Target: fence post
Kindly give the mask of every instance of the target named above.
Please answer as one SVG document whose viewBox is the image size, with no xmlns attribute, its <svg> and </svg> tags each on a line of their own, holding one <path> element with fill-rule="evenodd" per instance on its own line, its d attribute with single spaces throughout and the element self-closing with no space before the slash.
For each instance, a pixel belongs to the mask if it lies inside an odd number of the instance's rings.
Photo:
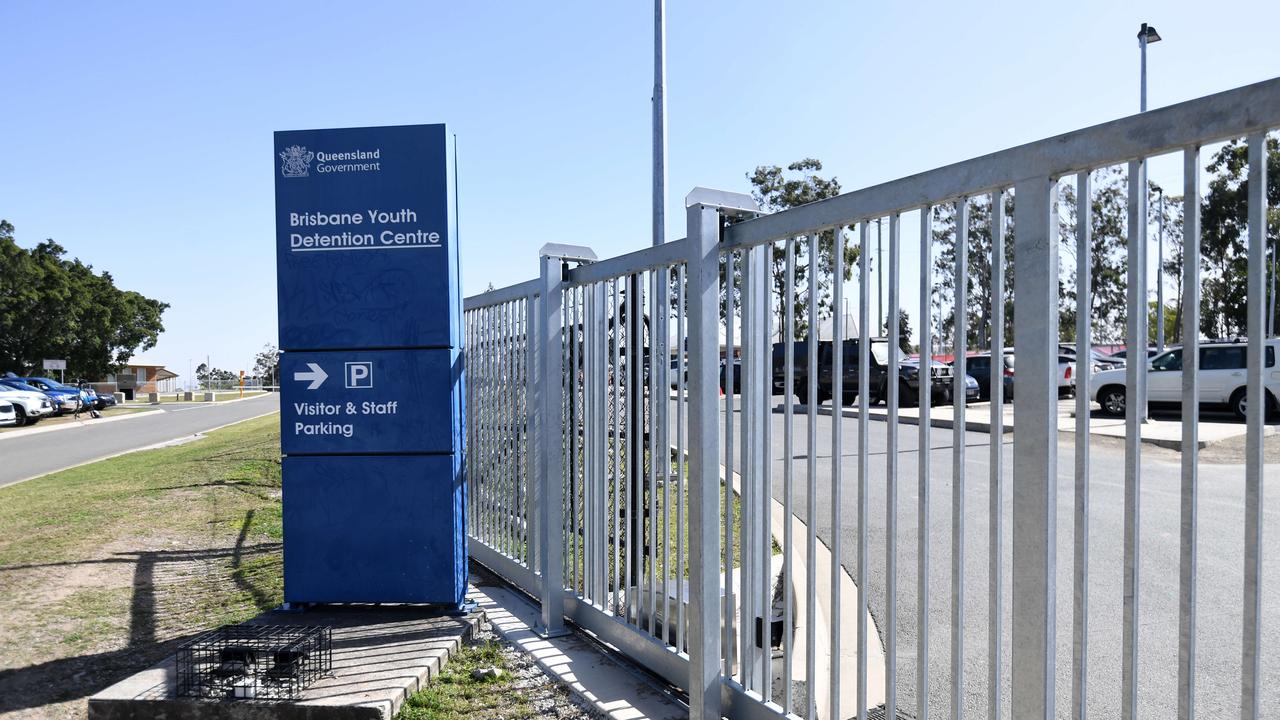
<svg viewBox="0 0 1280 720">
<path fill-rule="evenodd" d="M 719 307 L 718 247 L 721 221 L 718 208 L 695 203 L 687 208 L 687 232 L 689 255 L 687 262 L 689 423 L 689 633 L 690 675 L 688 683 L 690 717 L 694 720 L 721 718 L 720 632 L 719 455 L 718 343 Z"/>
<path fill-rule="evenodd" d="M 1055 660 L 1056 500 L 1057 460 L 1058 224 L 1054 194 L 1057 185 L 1051 178 L 1039 177 L 1017 183 L 1015 187 L 1015 341 L 1018 349 L 1017 366 L 1018 388 L 1014 401 L 1018 427 L 1014 437 L 1012 528 L 1012 717 L 1021 720 L 1051 720 L 1055 715 Z"/>
<path fill-rule="evenodd" d="M 546 254 L 545 249 L 540 258 L 540 316 L 537 323 L 539 372 L 532 380 L 533 392 L 539 416 L 535 441 L 538 455 L 534 502 L 537 514 L 538 569 L 541 577 L 541 635 L 548 637 L 564 634 L 564 545 L 562 533 L 563 519 L 563 475 L 562 444 L 564 421 L 561 402 L 564 373 L 562 353 L 563 335 L 562 307 L 563 303 L 563 259 Z"/>
</svg>

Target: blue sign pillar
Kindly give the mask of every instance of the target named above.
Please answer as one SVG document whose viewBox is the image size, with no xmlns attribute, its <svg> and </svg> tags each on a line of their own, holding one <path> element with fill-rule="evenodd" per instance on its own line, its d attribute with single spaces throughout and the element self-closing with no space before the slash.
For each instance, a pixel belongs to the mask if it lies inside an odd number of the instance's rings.
<svg viewBox="0 0 1280 720">
<path fill-rule="evenodd" d="M 276 214 L 283 477 L 285 600 L 291 603 L 384 602 L 462 604 L 467 583 L 460 285 L 450 136 L 443 124 L 280 132 L 275 133 Z"/>
</svg>

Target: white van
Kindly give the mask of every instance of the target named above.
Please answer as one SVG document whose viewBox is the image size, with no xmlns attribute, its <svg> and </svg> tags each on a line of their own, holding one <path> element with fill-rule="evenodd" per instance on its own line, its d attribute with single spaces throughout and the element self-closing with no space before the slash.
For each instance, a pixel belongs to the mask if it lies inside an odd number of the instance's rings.
<svg viewBox="0 0 1280 720">
<path fill-rule="evenodd" d="M 1225 407 L 1242 419 L 1246 417 L 1247 405 L 1246 397 L 1247 377 L 1245 363 L 1247 343 L 1205 343 L 1200 346 L 1199 377 L 1199 404 L 1203 407 Z M 1157 355 L 1150 360 L 1147 381 L 1148 404 L 1153 405 L 1175 405 L 1181 402 L 1183 349 L 1176 348 Z M 1119 416 L 1125 413 L 1125 369 L 1118 369 L 1095 373 L 1090 380 L 1090 398 L 1100 405 L 1104 413 Z M 1270 339 L 1264 343 L 1265 368 L 1263 377 L 1269 411 L 1275 411 L 1280 393 L 1280 369 L 1275 366 L 1280 340 Z"/>
</svg>

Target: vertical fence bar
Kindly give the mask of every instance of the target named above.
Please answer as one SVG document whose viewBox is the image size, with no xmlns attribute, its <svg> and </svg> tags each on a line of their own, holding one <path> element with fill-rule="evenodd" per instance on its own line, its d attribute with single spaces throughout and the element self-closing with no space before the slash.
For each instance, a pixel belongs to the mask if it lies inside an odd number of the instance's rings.
<svg viewBox="0 0 1280 720">
<path fill-rule="evenodd" d="M 739 630 L 742 647 L 742 688 L 759 690 L 758 674 L 763 663 L 762 654 L 756 644 L 755 624 L 757 619 L 755 588 L 759 582 L 760 564 L 759 549 L 754 540 L 759 536 L 760 513 L 756 507 L 756 479 L 760 474 L 758 442 L 755 437 L 756 419 L 756 396 L 749 391 L 755 367 L 755 333 L 759 333 L 758 308 L 760 302 L 758 277 L 760 273 L 759 255 L 754 248 L 742 252 L 742 375 L 739 395 L 742 417 L 742 467 L 740 471 L 741 531 L 739 544 L 742 560 L 742 579 L 739 586 L 740 606 Z M 732 393 L 736 367 L 728 364 L 724 370 L 724 392 Z"/>
<path fill-rule="evenodd" d="M 590 286 L 580 287 L 582 307 L 580 327 L 582 340 L 581 367 L 575 374 L 579 377 L 582 389 L 582 412 L 581 416 L 582 436 L 580 527 L 582 550 L 582 570 L 581 595 L 587 603 L 591 603 L 594 580 L 593 572 L 594 566 L 593 539 L 595 530 L 593 513 L 595 477 L 595 444 L 596 428 L 593 413 L 596 387 L 593 376 L 595 358 L 593 332 L 595 311 L 593 294 Z"/>
<path fill-rule="evenodd" d="M 857 558 L 857 607 L 856 712 L 858 720 L 865 720 L 868 687 L 867 662 L 868 551 L 869 453 L 868 417 L 869 413 L 870 280 L 869 225 L 865 218 L 859 225 L 860 248 L 858 374 L 857 385 L 859 409 L 858 433 Z M 832 472 L 832 551 L 831 656 L 831 712 L 833 717 L 848 717 L 840 703 L 841 613 L 841 579 L 842 573 L 840 520 L 842 515 L 841 468 L 842 463 L 843 347 L 844 226 L 838 226 L 834 228 L 833 249 L 833 275 L 832 404 L 833 425 Z"/>
<path fill-rule="evenodd" d="M 645 427 L 643 410 L 644 400 L 641 350 L 643 342 L 643 312 L 642 281 L 639 274 L 628 275 L 627 318 L 627 408 L 628 482 L 627 593 L 628 617 L 638 628 L 641 624 L 641 590 L 644 555 L 644 441 Z"/>
<path fill-rule="evenodd" d="M 951 521 L 952 561 L 951 576 L 951 718 L 959 720 L 963 717 L 964 703 L 964 621 L 965 495 L 966 491 L 965 454 L 965 415 L 967 396 L 967 376 L 966 372 L 968 277 L 967 263 L 969 232 L 969 202 L 964 196 L 955 203 L 955 296 L 953 320 L 954 343 L 953 380 L 952 512 Z"/>
<path fill-rule="evenodd" d="M 676 360 L 676 377 L 677 389 L 676 412 L 677 473 L 676 552 L 677 562 L 675 581 L 678 587 L 687 570 L 685 541 L 686 523 L 686 506 L 685 497 L 687 490 L 685 481 L 687 464 L 685 435 L 686 431 L 685 418 L 687 398 L 686 379 L 687 375 L 686 302 L 686 265 L 677 265 L 676 296 L 677 339 Z M 682 590 L 677 599 L 677 631 L 675 645 L 681 651 L 685 650 L 687 597 Z"/>
<path fill-rule="evenodd" d="M 513 302 L 501 305 L 502 361 L 503 365 L 501 395 L 501 436 L 503 451 L 503 484 L 501 520 L 502 524 L 501 542 L 504 553 L 511 557 L 515 556 L 515 542 L 514 533 L 516 465 L 514 461 L 515 449 L 514 426 L 516 406 L 514 400 L 515 380 L 514 371 L 516 358 L 514 353 Z"/>
<path fill-rule="evenodd" d="M 525 367 L 523 406 L 525 413 L 525 454 L 523 460 L 526 529 L 524 539 L 526 548 L 525 563 L 529 569 L 534 570 L 538 567 L 537 542 L 538 515 L 534 501 L 538 446 L 537 442 L 539 414 L 535 396 L 535 384 L 540 382 L 535 339 L 537 327 L 538 298 L 531 294 L 524 301 L 525 325 L 524 329 Z"/>
<path fill-rule="evenodd" d="M 539 536 L 542 583 L 541 602 L 541 633 L 547 636 L 564 634 L 564 580 L 563 567 L 564 549 L 561 532 L 563 524 L 562 511 L 563 476 L 561 435 L 563 426 L 562 381 L 564 374 L 562 349 L 563 339 L 562 305 L 563 299 L 562 262 L 554 257 L 542 256 L 540 260 L 541 330 L 539 357 L 542 364 L 536 395 L 540 414 L 537 444 L 539 455 L 536 506 L 540 509 Z"/>
<path fill-rule="evenodd" d="M 569 587 L 577 592 L 579 588 L 579 520 L 578 507 L 581 440 L 578 430 L 582 423 L 579 379 L 578 372 L 581 362 L 580 327 L 581 317 L 579 288 L 568 288 L 569 312 L 567 320 L 568 358 L 565 380 L 568 391 L 569 410 L 568 437 L 567 515 L 567 539 L 569 543 L 568 562 Z"/>
<path fill-rule="evenodd" d="M 716 209 L 694 204 L 687 211 L 688 272 L 690 385 L 689 411 L 690 421 L 689 491 L 691 544 L 690 567 L 690 634 L 697 641 L 690 643 L 689 704 L 691 720 L 713 720 L 721 717 L 720 636 L 721 615 L 718 600 L 720 587 L 718 533 L 719 513 L 717 491 L 719 480 L 717 371 L 718 341 L 718 250 L 720 218 Z"/>
<path fill-rule="evenodd" d="M 1055 628 L 1057 429 L 1058 256 L 1057 219 L 1052 197 L 1057 184 L 1050 178 L 1043 177 L 1020 181 L 1015 188 L 1015 296 L 1019 299 L 1014 324 L 1018 353 L 1017 366 L 1018 388 L 1014 401 L 1018 425 L 1014 445 L 1012 535 L 1012 717 L 1021 720 L 1049 720 L 1055 716 Z"/>
<path fill-rule="evenodd" d="M 756 480 L 759 469 L 755 461 L 756 449 L 753 435 L 756 419 L 754 397 L 743 390 L 751 386 L 750 372 L 754 365 L 752 360 L 755 349 L 754 334 L 758 328 L 756 304 L 758 300 L 757 279 L 760 268 L 755 248 L 742 251 L 742 263 L 740 337 L 741 354 L 739 363 L 726 365 L 724 384 L 727 396 L 734 393 L 735 378 L 739 378 L 740 430 L 739 448 L 740 518 L 739 540 L 741 572 L 739 584 L 739 637 L 742 686 L 747 689 L 756 689 L 756 677 L 762 661 L 755 647 L 756 597 L 753 592 L 760 567 L 757 547 L 754 542 L 757 535 Z"/>
<path fill-rule="evenodd" d="M 1145 161 L 1138 160 L 1128 163 L 1128 322 L 1127 335 L 1128 361 L 1126 365 L 1124 543 L 1121 720 L 1137 720 L 1139 678 L 1138 656 L 1140 565 L 1141 431 L 1145 421 L 1148 332 L 1146 255 L 1147 235 L 1147 187 Z"/>
<path fill-rule="evenodd" d="M 785 265 L 782 332 L 783 354 L 783 415 L 784 471 L 783 584 L 783 707 L 785 713 L 795 712 L 793 695 L 794 607 L 793 567 L 794 457 L 793 425 L 794 407 L 795 281 L 795 237 L 785 239 Z"/>
<path fill-rule="evenodd" d="M 1085 720 L 1087 711 L 1088 609 L 1090 444 L 1089 439 L 1091 406 L 1088 380 L 1092 370 L 1091 350 L 1092 294 L 1091 184 L 1089 170 L 1077 173 L 1076 202 L 1076 264 L 1076 338 L 1077 376 L 1075 442 L 1073 603 L 1072 704 L 1071 720 Z"/>
<path fill-rule="evenodd" d="M 1181 468 L 1179 648 L 1178 720 L 1193 720 L 1195 713 L 1196 634 L 1197 597 L 1196 587 L 1198 544 L 1198 450 L 1199 398 L 1200 266 L 1201 247 L 1199 177 L 1200 152 L 1198 146 L 1185 149 L 1183 158 L 1184 208 L 1183 233 L 1183 324 L 1181 335 L 1183 345 L 1182 400 L 1182 445 Z"/>
<path fill-rule="evenodd" d="M 991 269 L 990 291 L 990 399 L 989 564 L 988 692 L 989 720 L 1000 720 L 1002 713 L 1001 683 L 1003 650 L 1002 626 L 1004 613 L 1003 520 L 1003 479 L 1004 395 L 1003 390 L 1004 368 L 1004 311 L 1005 215 L 1002 189 L 990 194 Z"/>
<path fill-rule="evenodd" d="M 820 232 L 815 231 L 808 238 L 808 273 L 807 370 L 805 399 L 807 419 L 806 454 L 807 485 L 806 490 L 806 515 L 807 527 L 806 566 L 810 574 L 816 572 L 817 518 L 817 460 L 818 359 L 820 352 L 820 331 L 817 312 L 818 305 Z M 816 686 L 816 637 L 817 609 L 816 584 L 811 578 L 806 587 L 806 706 L 806 719 L 811 720 L 817 717 Z"/>
<path fill-rule="evenodd" d="M 735 253 L 729 252 L 724 255 L 724 283 L 725 345 L 723 361 L 720 366 L 722 370 L 717 382 L 728 387 L 722 389 L 725 403 L 724 422 L 724 539 L 724 562 L 726 582 L 724 592 L 724 635 L 725 673 L 732 676 L 735 657 L 734 620 L 736 613 L 736 597 L 733 589 L 735 573 L 733 547 L 734 529 L 733 500 L 734 496 L 732 485 L 734 470 L 734 398 L 731 385 L 725 382 L 732 370 L 734 355 L 734 319 L 736 310 L 735 293 Z M 740 659 L 746 648 L 739 645 L 736 656 Z M 739 661 L 740 677 L 743 663 Z M 742 574 L 737 573 L 740 582 Z"/>
<path fill-rule="evenodd" d="M 592 422 L 596 435 L 595 449 L 597 474 L 594 486 L 595 532 L 591 540 L 594 548 L 595 564 L 594 572 L 596 583 L 594 602 L 602 608 L 608 607 L 608 545 L 610 540 L 608 520 L 609 500 L 609 489 L 608 396 L 608 298 L 606 285 L 602 282 L 592 285 L 593 302 L 596 309 L 593 333 L 595 340 L 594 368 L 595 404 Z"/>
<path fill-rule="evenodd" d="M 659 433 L 657 409 L 659 401 L 656 384 L 657 374 L 655 353 L 658 341 L 656 323 L 658 312 L 658 284 L 656 271 L 649 271 L 648 278 L 650 287 L 647 332 L 648 341 L 645 345 L 648 368 L 646 381 L 648 402 L 645 411 L 647 432 L 646 437 L 648 450 L 647 479 L 646 487 L 648 499 L 647 524 L 648 558 L 647 567 L 648 589 L 648 630 L 651 635 L 657 635 L 658 605 L 657 601 L 658 583 L 657 553 L 659 548 L 656 477 L 658 460 L 657 445 Z"/>
<path fill-rule="evenodd" d="M 516 557 L 518 553 L 517 536 L 518 525 L 516 521 L 518 510 L 518 438 L 515 430 L 519 417 L 517 392 L 519 358 L 516 349 L 516 302 L 503 303 L 503 356 L 504 368 L 501 400 L 502 419 L 501 436 L 504 448 L 503 475 L 503 509 L 502 513 L 503 551 L 509 557 Z"/>
<path fill-rule="evenodd" d="M 662 498 L 662 527 L 658 545 L 661 549 L 661 579 L 659 584 L 662 594 L 662 630 L 664 643 L 669 644 L 674 642 L 668 582 L 672 575 L 670 569 L 671 558 L 670 537 L 671 472 L 670 393 L 669 371 L 670 365 L 669 337 L 670 303 L 670 270 L 666 266 L 657 270 L 657 283 L 659 287 L 655 302 L 659 310 L 656 315 L 657 326 L 654 330 L 656 355 L 652 362 L 651 373 L 656 376 L 656 391 L 653 400 L 656 404 L 658 431 L 661 442 L 655 461 L 661 462 Z"/>
<path fill-rule="evenodd" d="M 626 578 L 626 613 L 628 620 L 639 627 L 641 623 L 641 584 L 644 534 L 643 523 L 644 432 L 641 346 L 643 341 L 642 317 L 643 313 L 642 285 L 639 273 L 627 276 L 626 323 L 627 360 L 625 364 L 626 378 L 627 497 Z"/>
<path fill-rule="evenodd" d="M 625 476 L 622 464 L 622 441 L 621 420 L 623 408 L 622 391 L 622 304 L 619 287 L 619 278 L 614 278 L 610 283 L 612 299 L 612 309 L 610 339 L 612 410 L 611 414 L 613 475 L 612 479 L 613 529 L 611 536 L 613 573 L 612 577 L 613 593 L 612 612 L 616 615 L 623 615 L 622 599 L 623 595 L 622 556 L 621 552 L 626 536 L 623 526 L 622 506 L 625 489 Z"/>
<path fill-rule="evenodd" d="M 1267 137 L 1265 131 L 1248 136 L 1248 271 L 1247 330 L 1248 336 L 1246 365 L 1247 385 L 1247 429 L 1245 467 L 1244 589 L 1242 661 L 1242 719 L 1255 720 L 1260 716 L 1260 690 L 1262 655 L 1261 641 L 1263 496 L 1264 445 L 1263 434 L 1266 409 L 1266 395 L 1264 385 L 1264 348 L 1270 329 L 1265 327 L 1266 283 L 1266 249 L 1268 222 L 1267 203 Z"/>
<path fill-rule="evenodd" d="M 754 440 L 757 448 L 755 452 L 758 472 L 757 512 L 758 520 L 756 540 L 760 561 L 758 612 L 759 622 L 759 641 L 761 662 L 759 691 L 764 702 L 772 702 L 772 647 L 771 643 L 772 591 L 771 495 L 772 491 L 769 402 L 771 394 L 771 376 L 768 363 L 771 356 L 772 317 L 769 288 L 773 244 L 755 247 L 759 269 L 757 276 L 757 330 L 755 336 L 758 347 L 752 357 L 753 365 L 751 391 L 756 401 Z"/>
<path fill-rule="evenodd" d="M 927 720 L 929 708 L 928 698 L 929 686 L 929 639 L 930 503 L 930 460 L 931 410 L 933 383 L 932 337 L 932 286 L 933 282 L 932 239 L 932 207 L 927 205 L 920 209 L 920 259 L 919 272 L 921 389 L 919 403 L 917 497 L 917 607 L 916 694 L 918 720 Z"/>
<path fill-rule="evenodd" d="M 900 348 L 903 340 L 900 335 L 899 310 L 899 249 L 900 215 L 895 214 L 890 217 L 889 249 L 888 352 L 888 371 L 886 381 L 888 416 L 888 431 L 886 453 L 886 548 L 885 553 L 886 581 L 885 647 L 886 653 L 885 684 L 885 717 L 896 719 L 897 651 L 897 547 L 899 405 L 902 399 L 899 392 Z"/>
</svg>

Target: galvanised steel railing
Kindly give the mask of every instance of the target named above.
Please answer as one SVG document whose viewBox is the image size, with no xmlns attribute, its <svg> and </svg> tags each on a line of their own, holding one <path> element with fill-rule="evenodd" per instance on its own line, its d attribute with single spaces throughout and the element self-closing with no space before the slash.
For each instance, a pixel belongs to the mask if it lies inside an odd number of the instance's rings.
<svg viewBox="0 0 1280 720">
<path fill-rule="evenodd" d="M 1280 126 L 1279 78 L 1040 141 L 771 215 L 760 215 L 740 196 L 697 191 L 689 197 L 687 238 L 596 263 L 573 248 L 544 248 L 539 279 L 466 299 L 471 555 L 540 599 L 546 633 L 562 632 L 566 617 L 687 691 L 694 717 L 864 717 L 876 705 L 886 716 L 1024 718 L 1136 716 L 1148 693 L 1140 639 L 1140 536 L 1147 363 L 1127 365 L 1123 487 L 1123 604 L 1118 618 L 1090 612 L 1091 423 L 1088 393 L 1077 393 L 1073 436 L 1058 437 L 1059 304 L 1074 305 L 1076 356 L 1091 357 L 1091 171 L 1127 164 L 1127 338 L 1130 349 L 1147 345 L 1147 160 L 1174 152 L 1183 154 L 1184 214 L 1182 441 L 1178 531 L 1177 715 L 1196 716 L 1200 465 L 1198 451 L 1201 147 L 1244 136 L 1248 145 L 1247 411 L 1243 525 L 1240 708 L 1245 719 L 1280 712 L 1262 682 L 1264 399 L 1266 268 L 1266 132 Z M 998 359 L 1004 352 L 1005 255 L 1012 251 L 1018 386 L 1012 449 L 1005 439 L 1002 363 L 993 362 L 986 452 L 972 452 L 963 386 L 971 333 Z M 886 218 L 889 226 L 888 321 L 883 344 L 871 328 L 869 225 Z M 916 260 L 920 351 L 913 391 L 898 329 L 904 255 Z M 1120 647 L 1119 693 L 1091 689 L 1089 648 L 1100 630 Z M 946 612 L 936 613 L 932 587 L 943 576 L 931 530 L 946 520 Z M 1074 233 L 1075 300 L 1060 297 L 1062 233 Z M 971 274 L 976 210 L 984 212 L 989 274 Z M 977 328 L 970 316 L 969 281 L 992 288 L 988 323 Z M 939 288 L 939 235 L 954 243 L 950 298 Z M 1070 558 L 1059 563 L 1059 498 L 1071 505 Z M 969 552 L 986 529 L 985 588 L 974 581 Z M 936 423 L 951 425 L 950 466 L 933 457 Z M 857 272 L 857 330 L 846 327 L 845 286 Z M 936 381 L 930 358 L 937 352 L 955 357 L 954 380 Z M 1077 222 L 1064 225 L 1059 213 L 1065 187 L 1075 190 Z M 902 552 L 914 552 L 915 584 L 899 587 Z M 903 223 L 919 223 L 918 247 L 904 254 Z M 1070 631 L 1059 631 L 1058 595 L 1070 598 Z M 951 330 L 935 327 L 934 310 L 950 304 Z M 1059 668 L 1058 638 L 1070 637 L 1069 663 Z M 939 382 L 952 408 L 931 409 Z M 916 503 L 904 508 L 899 496 L 913 479 Z M 986 488 L 973 481 L 970 464 L 985 465 Z M 949 642 L 945 659 L 930 654 L 940 636 Z M 872 416 L 872 395 L 888 406 L 882 418 Z M 949 518 L 935 513 L 949 488 Z M 1059 588 L 1060 566 L 1071 588 Z M 856 396 L 856 412 L 840 407 Z"/>
</svg>

